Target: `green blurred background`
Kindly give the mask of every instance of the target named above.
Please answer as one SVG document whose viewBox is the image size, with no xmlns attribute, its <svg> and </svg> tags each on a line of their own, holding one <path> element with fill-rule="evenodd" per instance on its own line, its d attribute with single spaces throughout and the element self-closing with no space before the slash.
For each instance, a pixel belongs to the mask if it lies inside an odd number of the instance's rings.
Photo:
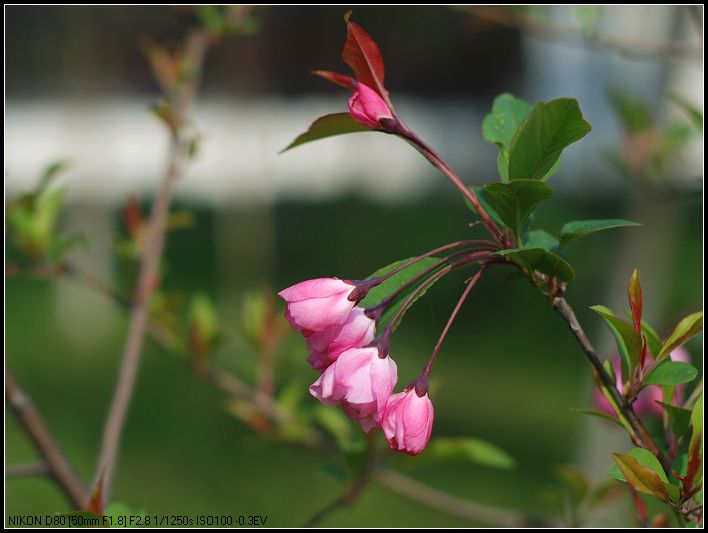
<svg viewBox="0 0 708 533">
<path fill-rule="evenodd" d="M 217 302 L 222 339 L 217 358 L 249 379 L 255 356 L 240 332 L 244 295 L 266 287 L 276 291 L 304 279 L 325 276 L 360 279 L 385 264 L 473 234 L 471 214 L 444 179 L 402 147 L 392 148 L 390 159 L 381 157 L 395 141 L 372 134 L 353 144 L 344 170 L 333 156 L 349 139 L 330 140 L 298 149 L 304 170 L 288 183 L 288 156 L 275 154 L 291 138 L 330 103 L 340 109 L 345 95 L 309 79 L 308 68 L 337 68 L 342 39 L 341 8 L 268 8 L 260 9 L 261 28 L 255 35 L 233 37 L 212 55 L 205 72 L 203 101 L 220 106 L 254 106 L 268 115 L 249 117 L 243 128 L 267 122 L 261 149 L 271 157 L 255 168 L 238 165 L 245 147 L 236 143 L 228 151 L 228 131 L 219 133 L 220 153 L 209 152 L 209 114 L 205 114 L 204 158 L 223 164 L 189 171 L 176 203 L 194 212 L 194 226 L 170 235 L 166 251 L 164 289 L 185 295 L 203 290 Z M 387 61 L 391 91 L 416 113 L 419 127 L 476 183 L 493 180 L 495 147 L 481 143 L 481 121 L 496 94 L 507 89 L 530 100 L 576 95 L 595 130 L 573 149 L 553 182 L 557 196 L 538 210 L 535 225 L 557 233 L 565 220 L 625 217 L 645 225 L 589 237 L 568 253 L 578 275 L 567 296 L 603 356 L 612 355 L 611 337 L 587 306 L 600 303 L 625 310 L 624 285 L 635 266 L 643 273 L 646 315 L 664 337 L 678 319 L 702 306 L 702 183 L 694 144 L 683 145 L 658 172 L 622 176 L 609 154 L 613 147 L 626 147 L 627 131 L 605 95 L 618 87 L 644 101 L 653 114 L 650 129 L 658 134 L 676 117 L 664 95 L 701 64 L 620 58 L 613 52 L 549 42 L 461 11 L 442 8 L 358 8 L 354 14 L 379 42 Z M 631 447 L 620 431 L 570 411 L 589 406 L 591 383 L 588 363 L 561 320 L 531 286 L 494 269 L 482 278 L 444 344 L 435 371 L 435 435 L 475 437 L 493 443 L 513 456 L 517 466 L 506 471 L 463 462 L 437 463 L 402 457 L 396 466 L 415 479 L 468 500 L 537 515 L 563 516 L 563 505 L 549 495 L 561 486 L 553 473 L 558 464 L 575 464 L 595 482 L 603 482 L 611 453 Z M 139 33 L 172 42 L 193 21 L 183 8 L 31 8 L 7 7 L 7 195 L 33 187 L 42 166 L 59 156 L 77 160 L 64 177 L 70 193 L 61 226 L 88 234 L 93 248 L 74 255 L 76 261 L 119 287 L 130 273 L 111 251 L 113 236 L 120 231 L 120 203 L 133 190 L 148 200 L 160 169 L 150 160 L 123 184 L 115 167 L 91 176 L 93 162 L 78 153 L 95 127 L 88 112 L 83 122 L 65 121 L 45 129 L 37 109 L 65 109 L 89 97 L 93 108 L 143 105 L 145 128 L 155 127 L 146 106 L 157 92 L 134 44 Z M 298 526 L 342 491 L 346 484 L 329 474 L 338 459 L 257 434 L 225 408 L 223 394 L 195 377 L 181 358 L 147 342 L 123 439 L 113 499 L 150 514 L 268 515 L 267 526 Z M 67 280 L 42 281 L 15 277 L 6 281 L 6 360 L 84 479 L 90 479 L 128 322 L 123 312 L 83 286 Z M 402 385 L 414 378 L 428 356 L 461 290 L 464 273 L 441 280 L 410 312 L 392 342 Z M 328 516 L 323 526 L 461 526 L 475 524 L 429 508 L 375 484 L 352 504 Z M 6 479 L 6 514 L 44 514 L 69 510 L 60 493 L 47 479 Z M 692 29 L 678 7 L 656 11 L 633 7 L 597 14 L 602 28 L 613 29 L 616 17 L 666 26 L 664 37 L 683 39 Z M 294 335 L 278 353 L 277 391 L 301 382 L 303 392 L 317 374 L 306 366 L 304 344 Z M 6 466 L 35 461 L 36 452 L 6 409 Z M 587 524 L 630 525 L 629 504 L 623 495 Z M 104 123 L 97 158 L 119 149 L 130 158 L 123 136 Z M 558 8 L 536 14 L 577 28 L 573 14 Z M 365 160 L 371 152 L 374 162 L 395 169 L 401 157 L 403 178 L 387 167 L 375 176 Z M 158 163 L 165 156 L 159 128 L 150 152 Z M 296 107 L 298 120 L 279 122 L 278 110 Z M 553 84 L 564 64 L 571 79 L 560 88 Z M 690 344 L 694 363 L 702 367 L 700 343 Z M 309 182 L 300 175 L 309 172 L 334 182 Z M 105 181 L 87 192 L 76 191 L 91 179 Z M 687 99 L 703 92 L 701 86 L 686 86 Z M 209 167 L 224 173 L 222 181 L 208 179 Z M 60 136 L 75 138 L 67 146 L 53 143 Z M 253 192 L 265 167 L 264 190 Z M 305 396 L 302 409 L 313 409 L 315 400 Z M 244 193 L 238 187 L 244 173 L 250 177 Z M 28 129 L 26 116 L 35 117 L 37 130 Z M 636 79 L 627 81 L 625 69 L 633 69 Z M 192 195 L 203 184 L 208 193 Z"/>
</svg>

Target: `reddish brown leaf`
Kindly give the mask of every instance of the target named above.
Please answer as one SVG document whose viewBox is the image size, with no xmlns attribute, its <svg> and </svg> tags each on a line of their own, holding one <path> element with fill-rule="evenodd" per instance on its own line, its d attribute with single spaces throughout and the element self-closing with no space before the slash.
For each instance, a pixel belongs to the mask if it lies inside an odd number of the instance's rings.
<svg viewBox="0 0 708 533">
<path fill-rule="evenodd" d="M 694 487 L 695 482 L 700 471 L 702 461 L 701 458 L 701 448 L 702 434 L 697 431 L 695 438 L 692 438 L 689 448 L 689 454 L 686 477 L 681 479 L 685 492 L 687 492 Z"/>
<path fill-rule="evenodd" d="M 321 77 L 338 85 L 354 90 L 356 89 L 356 80 L 349 76 L 344 75 L 329 71 L 318 70 L 314 70 L 310 72 L 317 76 Z"/>
<path fill-rule="evenodd" d="M 388 94 L 384 87 L 384 63 L 377 44 L 362 27 L 355 23 L 347 20 L 348 35 L 342 53 L 342 59 L 353 69 L 357 81 L 363 83 L 379 93 L 388 104 Z"/>
<path fill-rule="evenodd" d="M 630 279 L 628 286 L 628 293 L 635 329 L 641 333 L 641 325 L 643 302 L 641 282 L 638 269 L 635 269 Z"/>
<path fill-rule="evenodd" d="M 666 501 L 669 499 L 669 495 L 663 482 L 656 472 L 642 465 L 633 457 L 617 453 L 613 453 L 613 458 L 627 481 L 636 491 L 654 496 Z"/>
</svg>

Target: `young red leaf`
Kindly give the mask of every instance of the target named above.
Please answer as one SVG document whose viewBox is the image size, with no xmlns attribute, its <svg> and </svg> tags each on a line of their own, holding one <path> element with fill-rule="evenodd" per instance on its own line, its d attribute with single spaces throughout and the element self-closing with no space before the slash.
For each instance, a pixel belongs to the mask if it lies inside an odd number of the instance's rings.
<svg viewBox="0 0 708 533">
<path fill-rule="evenodd" d="M 638 269 L 635 269 L 630 279 L 628 286 L 628 295 L 635 327 L 636 330 L 641 333 L 641 325 L 643 306 L 642 290 L 640 277 Z"/>
<path fill-rule="evenodd" d="M 384 63 L 377 44 L 361 26 L 347 19 L 347 25 L 348 35 L 342 53 L 342 58 L 353 70 L 357 80 L 377 91 L 391 108 L 387 92 L 384 87 Z"/>
<path fill-rule="evenodd" d="M 336 84 L 341 86 L 352 90 L 356 90 L 357 85 L 356 80 L 349 76 L 344 75 L 329 71 L 318 70 L 314 70 L 310 72 L 315 75 L 323 78 Z"/>
</svg>

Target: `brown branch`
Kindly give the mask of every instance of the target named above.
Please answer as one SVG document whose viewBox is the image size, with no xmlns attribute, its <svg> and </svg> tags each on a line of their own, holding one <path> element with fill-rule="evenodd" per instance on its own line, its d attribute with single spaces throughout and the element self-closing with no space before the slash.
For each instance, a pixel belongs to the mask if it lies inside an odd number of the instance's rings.
<svg viewBox="0 0 708 533">
<path fill-rule="evenodd" d="M 55 481 L 75 510 L 85 508 L 88 496 L 83 484 L 29 398 L 22 390 L 16 381 L 10 369 L 6 367 L 5 372 L 6 399 L 8 404 L 25 431 L 31 439 L 42 456 L 47 472 Z"/>
<path fill-rule="evenodd" d="M 39 477 L 50 476 L 51 472 L 47 464 L 43 462 L 38 463 L 28 464 L 13 465 L 6 468 L 5 473 L 5 478 L 30 477 Z"/>
<path fill-rule="evenodd" d="M 536 520 L 514 511 L 476 503 L 446 493 L 392 470 L 387 470 L 377 474 L 376 481 L 387 488 L 412 500 L 445 513 L 468 521 L 487 524 L 499 527 L 515 528 L 533 526 L 550 526 L 547 520 Z"/>
<path fill-rule="evenodd" d="M 670 462 L 666 456 L 656 444 L 633 409 L 619 391 L 615 382 L 610 376 L 604 367 L 578 320 L 573 309 L 563 297 L 555 297 L 552 301 L 552 305 L 568 325 L 571 331 L 578 341 L 596 373 L 610 393 L 632 430 L 631 436 L 635 444 L 646 448 L 658 458 L 667 472 L 670 472 Z"/>
<path fill-rule="evenodd" d="M 95 484 L 103 473 L 103 500 L 109 499 L 122 430 L 134 388 L 144 339 L 148 324 L 149 316 L 148 302 L 158 283 L 158 268 L 164 246 L 167 216 L 173 187 L 183 173 L 184 166 L 189 154 L 191 140 L 182 129 L 186 121 L 186 114 L 196 94 L 204 57 L 215 36 L 208 30 L 201 28 L 193 31 L 188 37 L 183 64 L 189 68 L 190 77 L 170 98 L 173 115 L 177 118 L 173 138 L 173 143 L 167 168 L 153 204 L 147 231 L 147 244 L 141 262 L 137 289 L 130 313 L 128 331 L 113 399 L 106 419 L 101 447 L 94 477 Z"/>
<path fill-rule="evenodd" d="M 494 23 L 519 30 L 542 39 L 556 41 L 564 45 L 586 46 L 597 49 L 610 51 L 631 59 L 647 61 L 666 60 L 687 60 L 702 61 L 702 47 L 685 45 L 671 42 L 665 43 L 660 43 L 644 40 L 636 40 L 632 41 L 619 37 L 594 31 L 585 35 L 572 28 L 547 22 L 539 17 L 535 17 L 518 14 L 504 7 L 494 6 L 466 6 L 459 8 L 471 15 L 485 19 Z"/>
</svg>

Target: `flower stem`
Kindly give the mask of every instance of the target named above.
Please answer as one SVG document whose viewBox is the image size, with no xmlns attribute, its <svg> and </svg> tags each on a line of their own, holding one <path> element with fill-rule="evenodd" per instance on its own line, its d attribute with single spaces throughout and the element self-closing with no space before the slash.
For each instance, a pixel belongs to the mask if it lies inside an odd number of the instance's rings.
<svg viewBox="0 0 708 533">
<path fill-rule="evenodd" d="M 427 252 L 417 257 L 411 259 L 387 273 L 379 277 L 382 282 L 408 267 L 423 259 L 427 258 L 441 252 L 451 249 L 463 246 L 469 246 L 480 245 L 496 249 L 497 247 L 496 243 L 488 240 L 463 240 L 448 244 Z"/>
<path fill-rule="evenodd" d="M 429 375 L 440 348 L 464 302 L 479 279 L 487 266 L 483 265 L 482 266 L 479 271 L 467 282 L 467 286 L 460 297 L 447 322 L 445 327 L 442 332 L 424 369 L 422 376 L 426 381 Z"/>
<path fill-rule="evenodd" d="M 468 188 L 461 179 L 437 153 L 414 132 L 402 124 L 401 136 L 404 138 L 438 169 L 455 185 L 465 198 L 471 202 L 487 229 L 497 242 L 501 244 L 504 242 L 503 233 L 480 204 L 476 194 L 473 189 Z"/>
<path fill-rule="evenodd" d="M 485 251 L 481 251 L 464 256 L 456 261 L 442 268 L 426 279 L 426 280 L 413 290 L 398 310 L 396 314 L 387 327 L 386 333 L 390 335 L 390 333 L 403 315 L 412 305 L 420 295 L 439 279 L 450 272 L 467 264 L 479 261 L 488 257 L 490 252 Z"/>
</svg>

